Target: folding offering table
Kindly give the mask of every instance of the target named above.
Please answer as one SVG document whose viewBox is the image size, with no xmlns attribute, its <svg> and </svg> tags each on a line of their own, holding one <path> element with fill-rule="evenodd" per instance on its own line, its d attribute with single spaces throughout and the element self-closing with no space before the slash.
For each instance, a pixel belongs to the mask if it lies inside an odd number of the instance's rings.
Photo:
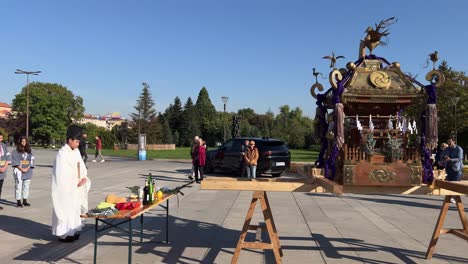
<svg viewBox="0 0 468 264">
<path fill-rule="evenodd" d="M 149 211 L 159 206 L 163 207 L 166 211 L 166 233 L 165 242 L 168 243 L 169 239 L 169 223 L 168 219 L 169 215 L 169 200 L 174 194 L 170 194 L 168 195 L 164 195 L 162 199 L 156 200 L 153 204 L 144 206 L 130 210 L 123 210 L 119 211 L 113 215 L 107 216 L 89 216 L 85 214 L 80 216 L 83 218 L 95 218 L 94 252 L 94 258 L 93 263 L 96 263 L 97 258 L 98 234 L 112 228 L 118 229 L 128 234 L 129 235 L 128 250 L 128 263 L 132 263 L 132 253 L 133 231 L 132 222 L 139 217 L 140 219 L 140 243 L 144 242 L 143 241 L 143 230 L 144 214 Z M 120 227 L 122 225 L 126 223 L 128 223 L 128 231 Z M 99 228 L 99 221 L 105 225 L 101 228 Z M 166 206 L 161 205 L 166 201 Z"/>
</svg>

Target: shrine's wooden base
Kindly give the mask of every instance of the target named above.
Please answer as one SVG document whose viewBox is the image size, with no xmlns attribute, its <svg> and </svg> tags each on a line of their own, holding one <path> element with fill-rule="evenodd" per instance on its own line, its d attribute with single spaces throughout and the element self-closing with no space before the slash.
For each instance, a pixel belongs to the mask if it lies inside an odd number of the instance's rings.
<svg viewBox="0 0 468 264">
<path fill-rule="evenodd" d="M 447 195 L 444 200 L 440 214 L 432 237 L 426 255 L 426 259 L 431 259 L 434 252 L 435 252 L 435 248 L 439 238 L 440 234 L 453 234 L 468 241 L 468 223 L 467 218 L 465 214 L 464 207 L 460 196 Z M 463 229 L 448 229 L 442 228 L 451 202 L 451 198 L 454 198 L 459 215 L 462 223 Z"/>
<path fill-rule="evenodd" d="M 275 257 L 276 263 L 282 263 L 281 258 L 283 255 L 276 228 L 270 206 L 267 195 L 265 191 L 255 191 L 253 194 L 252 200 L 248 211 L 246 217 L 243 228 L 234 253 L 231 263 L 233 264 L 237 263 L 242 249 L 272 249 Z M 250 223 L 258 201 L 260 201 L 261 206 L 265 222 L 265 225 L 251 225 Z M 245 242 L 248 230 L 257 230 L 256 238 L 255 242 Z M 261 242 L 261 232 L 266 230 L 271 243 Z"/>
</svg>

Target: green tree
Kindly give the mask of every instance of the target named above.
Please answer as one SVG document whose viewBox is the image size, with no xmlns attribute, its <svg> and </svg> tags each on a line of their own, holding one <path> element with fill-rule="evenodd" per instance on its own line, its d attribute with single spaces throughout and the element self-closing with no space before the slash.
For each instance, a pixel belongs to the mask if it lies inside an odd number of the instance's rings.
<svg viewBox="0 0 468 264">
<path fill-rule="evenodd" d="M 150 121 L 155 118 L 156 115 L 155 104 L 151 96 L 150 87 L 147 83 L 143 82 L 142 84 L 143 86 L 142 91 L 136 104 L 133 108 L 137 111 L 135 113 L 131 113 L 130 116 L 134 122 L 141 127 L 141 133 L 148 133 L 148 129 Z"/>
<path fill-rule="evenodd" d="M 194 136 L 201 136 L 200 131 L 198 123 L 197 115 L 195 109 L 192 99 L 189 97 L 186 102 L 183 109 L 182 116 L 180 136 L 180 144 L 184 146 L 191 146 Z"/>
<path fill-rule="evenodd" d="M 167 108 L 165 112 L 165 116 L 169 122 L 169 126 L 174 135 L 173 140 L 174 140 L 176 145 L 180 146 L 181 144 L 179 135 L 180 135 L 182 131 L 183 113 L 182 105 L 179 97 L 176 97 L 173 104 L 172 104 Z"/>
<path fill-rule="evenodd" d="M 148 131 L 146 134 L 146 140 L 147 144 L 157 144 L 161 143 L 163 136 L 163 128 L 160 122 L 159 121 L 159 117 L 155 117 L 149 122 L 148 127 Z"/>
<path fill-rule="evenodd" d="M 168 120 L 162 115 L 159 115 L 158 119 L 160 120 L 160 123 L 162 127 L 162 134 L 161 143 L 164 144 L 173 144 L 173 139 Z"/>
<path fill-rule="evenodd" d="M 444 141 L 449 137 L 454 135 L 455 127 L 455 107 L 452 103 L 453 98 L 458 97 L 459 99 L 457 106 L 457 118 L 458 144 L 465 147 L 468 147 L 468 103 L 468 79 L 465 72 L 453 70 L 445 60 L 439 65 L 439 70 L 444 73 L 446 80 L 445 84 L 441 87 L 437 89 L 437 102 L 439 122 L 439 141 Z"/>
<path fill-rule="evenodd" d="M 208 145 L 214 145 L 215 142 L 221 140 L 221 138 L 217 138 L 216 133 L 217 135 L 216 129 L 219 129 L 219 127 L 216 127 L 217 120 L 217 113 L 214 106 L 211 102 L 207 89 L 203 86 L 199 93 L 195 106 L 195 110 L 197 118 L 197 122 L 200 126 L 201 135 L 203 139 L 205 139 L 208 143 Z"/>
<path fill-rule="evenodd" d="M 12 107 L 14 111 L 18 111 L 20 116 L 24 116 L 26 112 L 26 89 L 29 89 L 29 98 L 30 128 L 32 133 L 33 139 L 49 143 L 51 139 L 64 140 L 67 127 L 75 120 L 81 118 L 84 112 L 83 101 L 81 97 L 75 95 L 64 86 L 57 84 L 37 82 L 32 82 L 28 87 L 24 87 L 20 93 L 15 96 Z"/>
<path fill-rule="evenodd" d="M 291 111 L 288 105 L 280 106 L 280 112 L 277 116 L 275 120 L 274 127 L 272 133 L 275 138 L 281 139 L 287 142 L 291 148 L 306 148 L 307 139 L 312 137 L 313 128 L 312 121 L 310 118 L 302 116 L 302 110 L 298 107 Z"/>
</svg>

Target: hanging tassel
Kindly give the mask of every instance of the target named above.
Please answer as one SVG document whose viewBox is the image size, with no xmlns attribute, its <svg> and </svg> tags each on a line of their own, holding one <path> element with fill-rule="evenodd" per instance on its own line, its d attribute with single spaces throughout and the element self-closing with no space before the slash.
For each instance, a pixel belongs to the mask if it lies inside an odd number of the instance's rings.
<svg viewBox="0 0 468 264">
<path fill-rule="evenodd" d="M 344 108 L 342 103 L 337 103 L 336 105 L 336 109 L 335 111 L 337 115 L 336 118 L 336 138 L 338 146 L 339 147 L 341 148 L 342 144 L 344 144 L 344 112 L 343 108 Z"/>
<path fill-rule="evenodd" d="M 438 141 L 438 131 L 437 118 L 438 120 L 437 113 L 437 108 L 436 104 L 428 104 L 426 107 L 426 120 L 425 124 L 426 136 L 426 143 L 429 147 L 429 149 L 432 149 L 437 147 Z"/>
<path fill-rule="evenodd" d="M 402 130 L 403 134 L 405 134 L 408 128 L 406 117 L 403 117 L 402 120 Z"/>
</svg>

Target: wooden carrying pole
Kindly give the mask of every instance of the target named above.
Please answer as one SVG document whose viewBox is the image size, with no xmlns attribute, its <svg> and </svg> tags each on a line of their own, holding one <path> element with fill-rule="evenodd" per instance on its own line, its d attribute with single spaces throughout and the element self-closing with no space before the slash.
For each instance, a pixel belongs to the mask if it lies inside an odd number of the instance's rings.
<svg viewBox="0 0 468 264">
<path fill-rule="evenodd" d="M 254 191 L 250 206 L 248 210 L 242 231 L 240 236 L 232 259 L 231 264 L 235 264 L 237 263 L 242 249 L 272 249 L 275 257 L 276 263 L 282 263 L 281 258 L 283 255 L 276 227 L 271 210 L 267 195 L 265 191 Z M 257 204 L 259 199 L 265 221 L 265 225 L 250 225 L 251 220 Z M 254 242 L 245 242 L 248 230 L 257 230 L 256 241 Z M 266 229 L 268 235 L 271 243 L 261 242 L 259 241 L 261 237 L 261 232 L 265 230 Z"/>
</svg>

